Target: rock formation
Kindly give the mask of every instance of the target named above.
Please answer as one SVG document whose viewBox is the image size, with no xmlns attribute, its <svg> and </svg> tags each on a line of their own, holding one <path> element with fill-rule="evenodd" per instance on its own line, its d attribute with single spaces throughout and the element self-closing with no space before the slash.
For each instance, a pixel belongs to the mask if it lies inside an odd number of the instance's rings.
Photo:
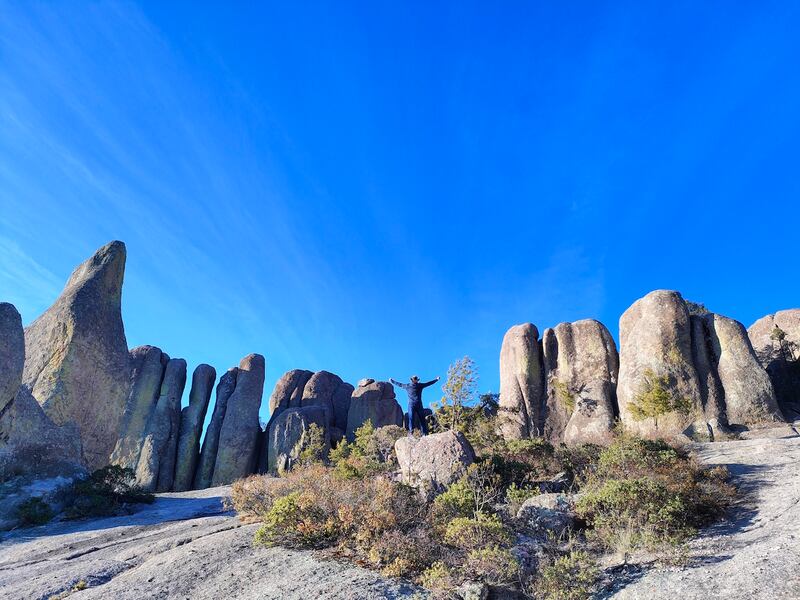
<svg viewBox="0 0 800 600">
<path fill-rule="evenodd" d="M 618 396 L 621 419 L 627 428 L 646 436 L 705 435 L 718 429 L 724 434 L 729 424 L 745 425 L 781 419 L 770 380 L 758 363 L 750 342 L 741 324 L 731 319 L 713 313 L 690 315 L 687 304 L 678 292 L 658 290 L 635 302 L 620 318 L 620 365 Z"/>
<path fill-rule="evenodd" d="M 260 429 L 259 412 L 263 391 L 265 372 L 265 358 L 258 354 L 251 354 L 243 358 L 239 366 L 235 388 L 228 400 L 224 418 L 220 432 L 218 447 L 212 480 L 212 486 L 227 484 L 254 472 L 258 455 L 257 445 Z"/>
<path fill-rule="evenodd" d="M 304 391 L 305 385 L 314 374 L 312 371 L 296 369 L 287 372 L 278 380 L 272 393 L 269 400 L 270 416 L 274 417 L 284 410 L 301 406 L 301 401 Z"/>
<path fill-rule="evenodd" d="M 79 469 L 82 462 L 82 451 L 77 428 L 72 422 L 59 427 L 50 420 L 25 386 L 21 386 L 25 356 L 24 334 L 20 315 L 12 304 L 0 303 L 0 476 L 5 477 L 6 473 L 35 472 L 43 476 L 70 473 Z"/>
<path fill-rule="evenodd" d="M 377 381 L 370 379 L 360 380 L 358 386 L 354 390 L 352 395 L 347 418 L 346 437 L 349 441 L 355 440 L 355 431 L 367 421 L 371 421 L 372 425 L 377 428 L 389 425 L 403 426 L 403 412 L 396 399 L 393 385 L 389 382 Z"/>
<path fill-rule="evenodd" d="M 302 450 L 306 448 L 309 443 L 309 430 L 312 424 L 316 424 L 322 434 L 324 451 L 330 448 L 330 439 L 328 423 L 328 414 L 324 406 L 318 405 L 312 405 L 307 407 L 297 408 L 291 408 L 280 413 L 269 425 L 267 435 L 267 443 L 269 448 L 267 454 L 267 471 L 274 474 L 280 474 L 290 469 L 297 460 Z"/>
<path fill-rule="evenodd" d="M 171 491 L 174 475 L 178 430 L 180 423 L 180 407 L 182 394 L 186 383 L 186 361 L 182 359 L 170 359 L 167 363 L 157 403 L 149 418 L 136 470 L 136 481 L 147 491 Z"/>
<path fill-rule="evenodd" d="M 333 406 L 334 416 L 332 436 L 337 439 L 342 438 L 347 428 L 348 416 L 353 394 L 355 390 L 354 386 L 346 382 L 342 382 L 335 391 L 333 397 Z"/>
<path fill-rule="evenodd" d="M 791 422 L 800 418 L 800 308 L 775 312 L 758 320 L 746 331 L 760 363 L 767 372 L 773 385 L 778 403 L 784 417 Z"/>
<path fill-rule="evenodd" d="M 626 428 L 645 436 L 672 436 L 683 433 L 697 423 L 703 413 L 698 374 L 692 362 L 692 343 L 690 318 L 686 303 L 677 291 L 657 290 L 636 301 L 620 318 L 620 367 L 617 393 L 621 418 Z"/>
<path fill-rule="evenodd" d="M 611 440 L 616 408 L 616 389 L 619 361 L 615 343 L 607 328 L 596 320 L 589 319 L 570 323 L 561 323 L 554 328 L 545 330 L 542 340 L 546 394 L 544 417 L 544 436 L 554 442 L 563 441 L 570 445 L 585 443 L 608 444 Z"/>
<path fill-rule="evenodd" d="M 319 406 L 323 407 L 327 415 L 325 426 L 327 430 L 332 426 L 335 421 L 334 412 L 334 396 L 337 390 L 343 383 L 342 379 L 336 375 L 327 371 L 322 370 L 313 374 L 304 387 L 301 402 L 301 407 L 314 406 Z"/>
<path fill-rule="evenodd" d="M 507 439 L 518 439 L 534 437 L 542 434 L 543 430 L 542 418 L 544 398 L 544 383 L 542 369 L 541 353 L 536 325 L 529 323 L 511 327 L 504 336 L 500 356 L 500 409 L 499 414 L 502 435 Z"/>
<path fill-rule="evenodd" d="M 98 468 L 107 464 L 116 442 L 119 425 L 129 390 L 129 357 L 120 308 L 126 253 L 123 242 L 114 241 L 99 249 L 92 257 L 76 268 L 56 302 L 25 330 L 25 364 L 23 380 L 48 416 L 58 425 L 73 421 L 79 428 L 85 460 L 90 468 Z"/>
<path fill-rule="evenodd" d="M 25 356 L 25 347 L 24 334 L 20 315 L 14 306 L 8 303 L 0 303 L 0 416 L 2 415 L 7 405 L 12 402 L 21 385 Z"/>
<path fill-rule="evenodd" d="M 724 402 L 728 423 L 747 424 L 782 420 L 773 388 L 767 373 L 759 363 L 743 325 L 737 321 L 714 313 L 710 313 L 702 317 L 707 325 L 713 359 L 724 394 Z M 708 406 L 705 412 L 708 416 Z"/>
<path fill-rule="evenodd" d="M 173 491 L 186 491 L 192 489 L 195 472 L 199 456 L 200 442 L 204 422 L 211 394 L 216 377 L 216 370 L 208 364 L 201 364 L 195 370 L 193 374 L 188 406 L 183 408 L 181 412 L 179 433 L 177 446 L 175 472 Z"/>
<path fill-rule="evenodd" d="M 395 442 L 395 450 L 401 470 L 402 479 L 404 483 L 433 492 L 438 492 L 458 480 L 475 460 L 475 453 L 467 440 L 461 432 L 448 431 L 418 438 L 413 436 L 403 437 Z"/>
<path fill-rule="evenodd" d="M 215 403 L 212 417 L 206 430 L 199 461 L 196 471 L 194 483 L 194 489 L 204 489 L 210 487 L 212 480 L 219 444 L 220 434 L 226 411 L 228 401 L 235 388 L 239 369 L 235 367 L 230 369 L 221 377 L 216 389 Z"/>
<path fill-rule="evenodd" d="M 149 421 L 158 401 L 165 369 L 170 357 L 154 346 L 140 346 L 130 351 L 131 362 L 130 391 L 123 413 L 119 430 L 119 435 L 110 459 L 111 463 L 135 470 L 138 464 Z"/>
</svg>

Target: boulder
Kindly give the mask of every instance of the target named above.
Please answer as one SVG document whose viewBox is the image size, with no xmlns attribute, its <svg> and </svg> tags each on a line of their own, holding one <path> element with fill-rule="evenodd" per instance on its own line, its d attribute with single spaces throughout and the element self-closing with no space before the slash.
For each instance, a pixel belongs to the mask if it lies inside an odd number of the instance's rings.
<svg viewBox="0 0 800 600">
<path fill-rule="evenodd" d="M 15 307 L 9 303 L 0 303 L 0 416 L 5 410 L 6 406 L 13 401 L 21 385 L 25 358 L 25 343 L 21 317 Z"/>
<path fill-rule="evenodd" d="M 325 370 L 314 373 L 305 385 L 301 400 L 301 407 L 314 406 L 322 406 L 327 413 L 327 418 L 325 426 L 328 429 L 334 422 L 334 396 L 338 389 L 343 383 L 340 377 Z"/>
<path fill-rule="evenodd" d="M 258 455 L 257 443 L 260 430 L 259 413 L 262 398 L 265 374 L 265 358 L 258 354 L 250 354 L 242 359 L 239 365 L 235 389 L 228 400 L 225 415 L 220 432 L 215 464 L 211 486 L 225 485 L 254 472 Z"/>
<path fill-rule="evenodd" d="M 691 433 L 697 426 L 698 419 L 702 421 L 703 409 L 697 372 L 692 362 L 692 348 L 691 327 L 688 309 L 682 296 L 676 291 L 657 290 L 636 301 L 620 318 L 620 365 L 617 392 L 620 417 L 626 429 L 647 437 L 673 437 L 687 432 Z M 647 410 L 650 398 L 666 399 L 651 417 L 637 414 L 636 408 Z M 701 429 L 706 429 L 704 422 Z"/>
<path fill-rule="evenodd" d="M 555 444 L 562 441 L 571 446 L 584 443 L 607 444 L 611 441 L 616 409 L 616 386 L 619 367 L 619 361 L 615 342 L 606 327 L 596 320 L 588 319 L 570 323 L 561 323 L 554 328 L 545 330 L 542 339 L 544 372 L 546 383 L 546 395 L 544 415 L 544 435 Z"/>
<path fill-rule="evenodd" d="M 391 425 L 403 426 L 403 412 L 397 401 L 393 385 L 388 382 L 371 380 L 367 379 L 359 382 L 359 387 L 355 388 L 352 395 L 347 417 L 346 438 L 350 441 L 355 440 L 355 431 L 369 420 L 375 428 Z"/>
<path fill-rule="evenodd" d="M 711 437 L 730 433 L 727 415 L 725 407 L 725 392 L 717 370 L 715 354 L 712 342 L 712 336 L 709 330 L 709 322 L 704 315 L 690 315 L 692 346 L 692 359 L 697 373 L 704 414 L 709 427 Z"/>
<path fill-rule="evenodd" d="M 284 410 L 291 407 L 300 407 L 304 389 L 306 384 L 312 376 L 313 372 L 307 370 L 295 369 L 284 373 L 277 381 L 269 400 L 270 418 L 274 417 Z"/>
<path fill-rule="evenodd" d="M 395 451 L 400 466 L 403 483 L 436 493 L 443 491 L 446 487 L 458 480 L 475 460 L 475 455 L 471 446 L 461 432 L 447 431 L 417 438 L 409 435 L 398 440 L 395 444 Z"/>
<path fill-rule="evenodd" d="M 110 462 L 127 468 L 136 469 L 144 442 L 148 424 L 158 401 L 165 369 L 170 357 L 154 346 L 140 346 L 130 351 L 131 361 L 130 391 L 122 416 L 118 438 L 110 458 Z"/>
<path fill-rule="evenodd" d="M 788 421 L 800 420 L 800 309 L 781 310 L 758 320 L 746 331 L 759 361 L 768 374 L 774 389 L 777 401 L 783 415 Z"/>
<path fill-rule="evenodd" d="M 213 475 L 219 443 L 220 434 L 226 411 L 228 401 L 236 386 L 238 368 L 234 367 L 230 369 L 221 377 L 217 386 L 213 413 L 203 439 L 199 462 L 196 470 L 194 484 L 194 489 L 205 489 L 210 487 Z"/>
<path fill-rule="evenodd" d="M 158 400 L 148 422 L 136 470 L 136 481 L 146 491 L 170 491 L 173 484 L 180 414 L 181 399 L 186 381 L 186 361 L 182 359 L 170 359 L 166 366 Z"/>
<path fill-rule="evenodd" d="M 312 424 L 316 424 L 322 433 L 324 450 L 330 449 L 330 438 L 327 425 L 328 414 L 325 408 L 319 405 L 312 405 L 306 407 L 289 409 L 279 414 L 271 423 L 268 430 L 268 462 L 267 469 L 270 473 L 281 474 L 291 469 L 302 451 L 309 443 L 309 430 Z"/>
<path fill-rule="evenodd" d="M 17 474 L 44 477 L 69 476 L 84 472 L 81 441 L 77 427 L 72 422 L 59 427 L 48 417 L 27 388 L 23 385 L 18 390 L 13 400 L 7 404 L 0 416 L 0 481 L 5 480 L 8 476 Z"/>
<path fill-rule="evenodd" d="M 732 424 L 752 424 L 783 420 L 780 412 L 771 381 L 767 373 L 759 363 L 743 325 L 737 321 L 714 313 L 710 313 L 702 317 L 707 325 L 712 356 L 724 393 L 725 408 L 728 422 Z"/>
<path fill-rule="evenodd" d="M 522 521 L 537 534 L 545 536 L 551 531 L 558 539 L 575 525 L 575 514 L 571 499 L 564 493 L 544 493 L 525 500 L 517 512 L 517 519 Z"/>
<path fill-rule="evenodd" d="M 499 410 L 500 430 L 504 438 L 508 440 L 535 437 L 541 435 L 543 431 L 542 423 L 544 396 L 544 385 L 540 345 L 538 339 L 538 331 L 535 325 L 528 323 L 511 327 L 504 336 L 500 356 L 500 406 Z"/>
<path fill-rule="evenodd" d="M 58 425 L 74 421 L 80 432 L 84 456 L 91 470 L 106 465 L 116 444 L 120 422 L 129 392 L 129 356 L 121 314 L 121 297 L 126 255 L 125 244 L 116 240 L 99 249 L 92 257 L 76 268 L 56 302 L 25 330 L 25 364 L 23 380 L 51 420 Z"/>
<path fill-rule="evenodd" d="M 176 456 L 175 476 L 173 486 L 173 491 L 186 491 L 192 489 L 195 472 L 199 456 L 200 440 L 209 401 L 216 377 L 216 370 L 208 364 L 201 364 L 194 370 L 189 398 L 189 405 L 181 410 L 179 431 Z"/>
</svg>

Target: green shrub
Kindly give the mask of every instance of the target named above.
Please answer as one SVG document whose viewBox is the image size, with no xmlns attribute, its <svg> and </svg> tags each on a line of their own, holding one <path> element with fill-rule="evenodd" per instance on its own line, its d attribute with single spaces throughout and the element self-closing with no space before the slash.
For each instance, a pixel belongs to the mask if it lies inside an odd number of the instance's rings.
<svg viewBox="0 0 800 600">
<path fill-rule="evenodd" d="M 452 519 L 458 517 L 470 517 L 474 515 L 475 509 L 475 495 L 465 478 L 463 478 L 453 484 L 433 500 L 432 514 L 435 520 L 439 522 L 447 522 Z"/>
<path fill-rule="evenodd" d="M 657 428 L 658 417 L 672 412 L 676 412 L 687 415 L 691 412 L 692 406 L 689 400 L 677 394 L 672 390 L 671 380 L 668 375 L 658 375 L 649 368 L 644 371 L 640 390 L 632 402 L 628 403 L 628 407 L 634 419 L 639 421 L 649 418 L 653 418 Z"/>
<path fill-rule="evenodd" d="M 492 546 L 503 547 L 507 546 L 512 542 L 513 538 L 510 531 L 497 516 L 480 514 L 477 518 L 458 517 L 450 521 L 446 527 L 444 539 L 447 544 L 466 551 Z"/>
<path fill-rule="evenodd" d="M 343 441 L 329 453 L 329 460 L 333 464 L 338 476 L 343 479 L 361 478 L 388 472 L 398 467 L 394 448 L 395 442 L 408 434 L 403 428 L 393 425 L 375 429 L 371 422 L 367 420 L 355 433 L 355 440 L 351 443 Z"/>
<path fill-rule="evenodd" d="M 520 565 L 516 557 L 506 548 L 496 546 L 476 549 L 469 552 L 466 558 L 463 569 L 469 579 L 477 579 L 491 585 L 505 585 L 510 584 L 518 580 L 520 571 Z"/>
<path fill-rule="evenodd" d="M 599 575 L 599 571 L 594 560 L 586 552 L 573 550 L 567 555 L 557 558 L 550 564 L 541 568 L 536 585 L 538 593 L 547 600 L 586 600 L 591 597 L 593 587 Z"/>
<path fill-rule="evenodd" d="M 152 494 L 142 491 L 140 487 L 135 484 L 135 476 L 133 470 L 115 465 L 109 465 L 95 471 L 87 477 L 77 480 L 61 492 L 65 502 L 64 516 L 72 519 L 115 515 L 129 504 L 144 503 L 152 503 L 155 498 Z"/>
<path fill-rule="evenodd" d="M 658 549 L 662 547 L 677 544 L 688 538 L 699 527 L 720 516 L 730 504 L 734 495 L 734 489 L 726 483 L 728 472 L 724 467 L 702 468 L 687 456 L 660 440 L 645 440 L 631 436 L 622 436 L 601 452 L 596 469 L 586 479 L 576 509 L 579 517 L 586 521 L 591 529 L 591 536 L 605 547 L 625 554 L 638 548 Z"/>
<path fill-rule="evenodd" d="M 435 562 L 420 575 L 420 582 L 425 588 L 436 591 L 444 591 L 451 590 L 457 586 L 459 582 L 452 570 L 448 565 L 441 561 Z"/>
<path fill-rule="evenodd" d="M 54 516 L 54 512 L 48 503 L 44 501 L 41 497 L 32 497 L 18 504 L 16 510 L 16 514 L 21 526 L 26 527 L 41 525 L 50 521 Z"/>
<path fill-rule="evenodd" d="M 327 459 L 327 453 L 329 449 L 325 439 L 325 431 L 317 424 L 312 422 L 302 439 L 297 443 L 301 446 L 297 455 L 299 464 L 310 464 L 323 461 Z"/>
</svg>

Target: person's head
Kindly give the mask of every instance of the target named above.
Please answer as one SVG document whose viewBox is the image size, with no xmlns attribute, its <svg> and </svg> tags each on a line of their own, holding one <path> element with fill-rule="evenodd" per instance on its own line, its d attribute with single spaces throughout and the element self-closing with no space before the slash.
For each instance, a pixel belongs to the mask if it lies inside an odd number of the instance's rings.
<svg viewBox="0 0 800 600">
<path fill-rule="evenodd" d="M 411 375 L 410 381 L 413 383 L 417 383 L 419 382 L 419 378 L 417 375 L 413 375 L 412 377 Z"/>
</svg>

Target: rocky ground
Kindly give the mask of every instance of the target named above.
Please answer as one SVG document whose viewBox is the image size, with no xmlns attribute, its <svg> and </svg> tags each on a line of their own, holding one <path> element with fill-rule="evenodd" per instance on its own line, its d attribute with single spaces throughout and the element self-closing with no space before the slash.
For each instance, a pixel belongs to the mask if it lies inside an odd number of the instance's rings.
<svg viewBox="0 0 800 600">
<path fill-rule="evenodd" d="M 230 488 L 220 487 L 201 491 L 161 494 L 155 503 L 130 516 L 69 523 L 59 523 L 8 533 L 0 545 L 0 588 L 3 598 L 45 599 L 66 592 L 72 598 L 173 598 L 348 599 L 425 597 L 424 592 L 412 586 L 383 578 L 372 572 L 340 562 L 321 560 L 310 553 L 251 547 L 255 525 L 242 525 L 222 504 Z M 691 544 L 688 566 L 664 568 L 626 568 L 609 596 L 628 599 L 800 598 L 800 546 L 795 525 L 800 517 L 800 438 L 788 427 L 765 432 L 757 439 L 695 445 L 695 450 L 705 463 L 730 465 L 744 498 L 728 520 L 707 530 Z M 69 593 L 81 581 L 87 588 Z"/>
</svg>

